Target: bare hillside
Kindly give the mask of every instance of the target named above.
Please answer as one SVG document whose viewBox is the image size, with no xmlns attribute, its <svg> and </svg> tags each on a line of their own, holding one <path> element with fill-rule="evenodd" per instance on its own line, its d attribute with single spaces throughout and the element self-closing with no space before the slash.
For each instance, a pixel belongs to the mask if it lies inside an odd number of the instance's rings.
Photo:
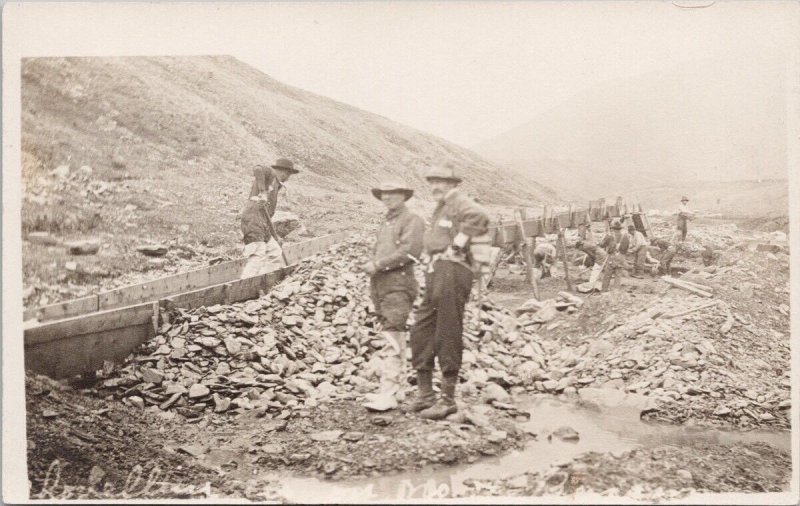
<svg viewBox="0 0 800 506">
<path fill-rule="evenodd" d="M 554 193 L 525 176 L 491 165 L 471 151 L 368 112 L 283 84 L 230 56 L 187 57 L 32 58 L 22 64 L 22 137 L 23 179 L 26 189 L 23 205 L 23 234 L 39 231 L 51 232 L 58 241 L 98 236 L 104 244 L 98 256 L 81 257 L 76 268 L 66 268 L 71 259 L 62 247 L 24 243 L 25 282 L 38 287 L 29 300 L 38 299 L 48 283 L 60 281 L 58 299 L 78 294 L 69 284 L 88 286 L 100 282 L 124 282 L 129 271 L 178 269 L 220 254 L 234 255 L 241 238 L 237 218 L 249 190 L 253 166 L 284 156 L 293 159 L 302 172 L 290 181 L 290 198 L 280 206 L 299 215 L 311 236 L 375 222 L 382 209 L 366 190 L 387 174 L 401 174 L 419 189 L 415 205 L 422 206 L 428 195 L 420 173 L 429 163 L 452 162 L 465 173 L 465 189 L 490 204 L 530 204 L 554 201 Z M 136 244 L 171 241 L 184 257 L 154 263 L 135 253 Z"/>
<path fill-rule="evenodd" d="M 698 180 L 755 180 L 759 178 L 786 178 L 788 169 L 786 139 L 787 95 L 785 60 L 776 55 L 764 55 L 758 60 L 748 57 L 698 61 L 632 78 L 617 79 L 592 87 L 521 125 L 476 146 L 477 151 L 493 161 L 527 171 L 533 177 L 567 197 L 576 193 L 585 197 Z"/>
</svg>

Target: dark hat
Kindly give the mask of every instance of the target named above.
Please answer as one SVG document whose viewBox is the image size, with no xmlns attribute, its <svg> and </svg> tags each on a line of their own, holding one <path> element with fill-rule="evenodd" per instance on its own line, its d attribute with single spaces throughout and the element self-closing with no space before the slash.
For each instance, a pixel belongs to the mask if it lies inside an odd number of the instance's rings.
<svg viewBox="0 0 800 506">
<path fill-rule="evenodd" d="M 620 230 L 623 228 L 621 223 L 617 222 L 612 223 L 612 224 L 610 228 L 616 230 Z"/>
<path fill-rule="evenodd" d="M 294 174 L 299 173 L 299 170 L 294 168 L 293 162 L 287 159 L 283 158 L 279 158 L 271 167 L 275 169 L 281 169 L 286 170 Z"/>
<path fill-rule="evenodd" d="M 585 243 L 581 240 L 578 240 L 575 244 L 575 248 L 578 249 L 582 248 L 584 244 Z"/>
<path fill-rule="evenodd" d="M 398 179 L 388 179 L 381 181 L 380 186 L 370 189 L 374 197 L 380 200 L 383 192 L 401 192 L 405 194 L 405 199 L 406 201 L 410 199 L 414 192 L 408 186 Z"/>
<path fill-rule="evenodd" d="M 681 202 L 687 202 L 690 200 L 685 196 L 684 195 L 681 199 Z"/>
<path fill-rule="evenodd" d="M 432 179 L 445 180 L 451 181 L 457 183 L 461 183 L 462 179 L 458 174 L 457 176 L 455 169 L 451 167 L 437 166 L 430 168 L 424 178 L 429 181 Z"/>
</svg>

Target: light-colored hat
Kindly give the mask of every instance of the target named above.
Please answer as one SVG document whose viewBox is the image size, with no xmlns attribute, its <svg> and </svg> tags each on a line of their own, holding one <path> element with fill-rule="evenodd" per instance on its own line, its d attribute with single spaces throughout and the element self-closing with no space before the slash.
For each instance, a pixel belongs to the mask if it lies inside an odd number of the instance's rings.
<svg viewBox="0 0 800 506">
<path fill-rule="evenodd" d="M 425 179 L 429 181 L 432 179 L 446 180 L 458 183 L 462 183 L 462 178 L 458 175 L 453 167 L 435 166 L 428 170 L 427 174 L 425 175 Z"/>
<path fill-rule="evenodd" d="M 405 201 L 410 199 L 414 192 L 404 183 L 398 179 L 387 179 L 382 181 L 377 187 L 370 189 L 374 197 L 380 200 L 383 192 L 402 192 L 405 196 Z"/>
</svg>

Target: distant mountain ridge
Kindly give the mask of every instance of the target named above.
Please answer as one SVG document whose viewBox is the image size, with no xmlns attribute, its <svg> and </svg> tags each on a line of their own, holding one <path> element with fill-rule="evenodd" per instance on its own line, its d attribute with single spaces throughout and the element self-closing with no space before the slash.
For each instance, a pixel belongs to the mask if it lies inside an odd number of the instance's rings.
<svg viewBox="0 0 800 506">
<path fill-rule="evenodd" d="M 522 171 L 567 197 L 613 194 L 676 181 L 692 181 L 700 179 L 733 180 L 787 177 L 787 86 L 784 60 L 776 56 L 760 59 L 728 59 L 690 62 L 668 70 L 602 83 L 536 116 L 529 122 L 479 144 L 473 148 L 488 159 Z"/>
</svg>

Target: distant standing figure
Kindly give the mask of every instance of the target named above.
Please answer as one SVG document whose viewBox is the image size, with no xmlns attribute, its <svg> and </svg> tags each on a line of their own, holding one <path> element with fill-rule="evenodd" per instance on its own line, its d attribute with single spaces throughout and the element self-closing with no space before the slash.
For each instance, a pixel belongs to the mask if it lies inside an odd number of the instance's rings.
<svg viewBox="0 0 800 506">
<path fill-rule="evenodd" d="M 617 222 L 611 226 L 612 232 L 604 238 L 600 245 L 608 254 L 608 259 L 606 263 L 602 283 L 602 291 L 608 291 L 612 277 L 619 278 L 625 267 L 625 255 L 629 249 L 630 241 L 630 236 L 624 232 L 621 223 Z"/>
<path fill-rule="evenodd" d="M 636 229 L 634 225 L 628 225 L 628 233 L 631 238 L 630 251 L 634 256 L 634 268 L 632 276 L 635 277 L 641 277 L 645 271 L 645 263 L 647 255 L 647 241 L 643 234 Z"/>
<path fill-rule="evenodd" d="M 282 249 L 276 236 L 271 220 L 275 213 L 279 193 L 290 176 L 299 172 L 288 159 L 278 159 L 271 167 L 257 166 L 254 170 L 254 181 L 251 187 L 250 195 L 241 215 L 241 226 L 244 244 L 243 255 L 248 259 L 241 275 L 242 279 L 263 274 L 285 266 Z"/>
<path fill-rule="evenodd" d="M 681 203 L 678 209 L 677 227 L 681 234 L 681 242 L 685 241 L 687 235 L 688 229 L 688 222 L 693 216 L 693 212 L 689 209 L 688 204 L 689 200 L 686 196 L 682 196 Z"/>
</svg>

